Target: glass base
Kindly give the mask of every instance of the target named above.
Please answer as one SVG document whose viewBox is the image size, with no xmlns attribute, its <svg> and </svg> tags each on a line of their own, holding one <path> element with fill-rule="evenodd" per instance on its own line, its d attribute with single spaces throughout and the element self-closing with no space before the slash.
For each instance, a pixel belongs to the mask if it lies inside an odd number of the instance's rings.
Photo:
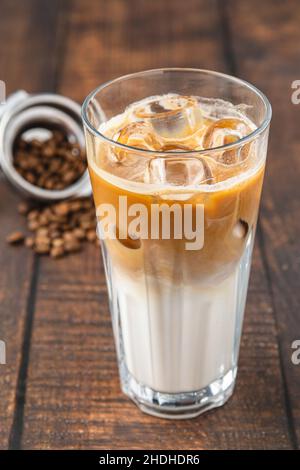
<svg viewBox="0 0 300 470">
<path fill-rule="evenodd" d="M 196 417 L 205 412 L 214 408 L 222 406 L 229 399 L 233 392 L 237 370 L 236 368 L 230 370 L 225 375 L 204 388 L 200 390 L 192 392 L 174 393 L 164 393 L 155 391 L 144 385 L 139 384 L 133 376 L 129 372 L 123 365 L 121 372 L 121 384 L 123 392 L 144 412 L 157 417 L 169 419 L 184 419 Z"/>
</svg>

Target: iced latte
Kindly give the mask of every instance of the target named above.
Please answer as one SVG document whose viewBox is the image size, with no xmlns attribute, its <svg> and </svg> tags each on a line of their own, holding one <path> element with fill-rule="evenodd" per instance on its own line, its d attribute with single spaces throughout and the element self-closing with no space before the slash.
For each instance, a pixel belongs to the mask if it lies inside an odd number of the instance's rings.
<svg viewBox="0 0 300 470">
<path fill-rule="evenodd" d="M 144 411 L 164 417 L 182 417 L 195 416 L 208 409 L 223 404 L 232 392 L 236 375 L 239 344 L 248 283 L 250 264 L 265 165 L 267 130 L 259 139 L 254 137 L 260 125 L 247 103 L 234 103 L 224 96 L 201 94 L 201 87 L 196 86 L 198 93 L 174 92 L 170 84 L 170 90 L 164 93 L 148 95 L 129 103 L 109 118 L 99 102 L 92 107 L 98 118 L 96 133 L 87 131 L 88 160 L 102 247 L 119 362 L 122 388 Z M 108 212 L 111 206 L 114 210 L 113 218 Z"/>
</svg>

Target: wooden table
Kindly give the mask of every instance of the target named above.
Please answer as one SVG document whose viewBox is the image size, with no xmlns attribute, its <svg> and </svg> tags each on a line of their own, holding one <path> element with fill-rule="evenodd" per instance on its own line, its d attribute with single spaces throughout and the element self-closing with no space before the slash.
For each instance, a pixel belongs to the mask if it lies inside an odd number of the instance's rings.
<svg viewBox="0 0 300 470">
<path fill-rule="evenodd" d="M 2 178 L 0 182 L 1 245 L 0 258 L 0 338 L 7 344 L 7 365 L 0 365 L 0 447 L 16 449 L 105 449 L 213 449 L 300 448 L 300 367 L 291 363 L 291 343 L 300 337 L 300 240 L 300 163 L 300 107 L 291 103 L 291 82 L 300 78 L 300 1 L 252 0 L 171 0 L 73 0 L 61 2 L 57 0 L 0 0 L 0 78 L 6 81 L 8 93 L 21 88 L 31 92 L 51 91 L 70 96 L 80 102 L 99 83 L 129 72 L 164 66 L 177 66 L 216 69 L 247 79 L 265 92 L 272 103 L 274 112 L 269 150 L 269 159 L 256 242 L 241 349 L 239 372 L 235 394 L 225 407 L 197 419 L 173 422 L 152 418 L 141 413 L 120 391 L 102 264 L 99 252 L 91 245 L 82 253 L 58 261 L 33 255 L 27 248 L 14 248 L 6 246 L 5 237 L 11 230 L 25 226 L 16 209 L 19 198 Z"/>
</svg>

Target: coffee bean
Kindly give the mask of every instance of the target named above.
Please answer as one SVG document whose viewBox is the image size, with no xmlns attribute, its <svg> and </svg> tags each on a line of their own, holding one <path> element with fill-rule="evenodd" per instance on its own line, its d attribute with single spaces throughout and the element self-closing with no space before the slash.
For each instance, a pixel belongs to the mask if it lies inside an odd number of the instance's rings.
<svg viewBox="0 0 300 470">
<path fill-rule="evenodd" d="M 18 147 L 21 149 L 26 149 L 27 147 L 27 142 L 25 140 L 21 139 L 19 139 L 18 143 Z"/>
<path fill-rule="evenodd" d="M 51 241 L 49 237 L 45 236 L 41 236 L 37 235 L 35 241 L 36 244 L 39 245 L 49 245 L 50 247 L 50 241 Z"/>
<path fill-rule="evenodd" d="M 79 240 L 84 240 L 86 238 L 86 234 L 84 230 L 81 228 L 75 228 L 73 231 L 74 236 Z"/>
<path fill-rule="evenodd" d="M 52 245 L 55 247 L 62 247 L 64 246 L 64 242 L 63 238 L 57 238 L 52 240 Z"/>
<path fill-rule="evenodd" d="M 39 224 L 37 220 L 31 220 L 28 224 L 28 229 L 31 231 L 35 231 L 39 228 Z"/>
<path fill-rule="evenodd" d="M 40 140 L 36 139 L 32 139 L 30 142 L 31 146 L 32 146 L 39 149 L 42 148 L 43 144 Z"/>
<path fill-rule="evenodd" d="M 76 200 L 74 201 L 70 201 L 69 206 L 71 211 L 75 212 L 79 211 L 83 208 L 82 201 L 80 200 Z"/>
<path fill-rule="evenodd" d="M 58 216 L 63 216 L 68 214 L 69 212 L 69 207 L 68 203 L 64 202 L 64 203 L 57 204 L 54 208 L 55 214 L 60 215 Z"/>
<path fill-rule="evenodd" d="M 60 143 L 63 142 L 63 141 L 65 137 L 63 133 L 63 132 L 56 130 L 57 131 L 53 131 L 53 139 L 56 143 Z"/>
<path fill-rule="evenodd" d="M 22 202 L 18 204 L 18 212 L 23 215 L 29 214 L 28 213 L 30 210 L 30 205 L 26 202 Z"/>
<path fill-rule="evenodd" d="M 75 181 L 76 177 L 76 172 L 75 172 L 72 170 L 68 171 L 63 175 L 63 181 L 68 184 L 72 183 L 71 182 Z"/>
<path fill-rule="evenodd" d="M 36 178 L 36 177 L 33 172 L 27 171 L 24 176 L 27 181 L 32 184 L 35 184 L 37 179 Z"/>
<path fill-rule="evenodd" d="M 48 190 L 54 189 L 55 183 L 53 180 L 49 179 L 47 179 L 47 181 L 45 183 L 45 189 L 50 189 Z"/>
<path fill-rule="evenodd" d="M 34 249 L 37 254 L 48 254 L 50 251 L 50 245 L 46 243 L 36 241 L 36 244 Z"/>
<path fill-rule="evenodd" d="M 75 235 L 70 231 L 68 231 L 64 233 L 63 236 L 64 241 L 69 242 L 67 241 L 74 242 L 72 241 L 77 241 L 77 239 Z"/>
<path fill-rule="evenodd" d="M 55 239 L 59 238 L 61 236 L 61 232 L 57 230 L 51 230 L 50 228 L 49 233 L 50 238 L 54 240 Z"/>
<path fill-rule="evenodd" d="M 23 233 L 19 231 L 14 231 L 16 232 L 13 232 L 7 236 L 6 241 L 11 244 L 19 244 L 23 242 L 24 240 L 24 235 Z"/>
<path fill-rule="evenodd" d="M 86 234 L 86 237 L 89 242 L 94 242 L 96 240 L 97 236 L 95 230 L 88 230 Z"/>
<path fill-rule="evenodd" d="M 29 248 L 33 248 L 35 243 L 35 241 L 33 237 L 26 237 L 25 242 L 25 246 Z"/>
<path fill-rule="evenodd" d="M 48 228 L 44 227 L 40 228 L 38 228 L 36 232 L 36 236 L 39 237 L 47 237 L 49 235 L 49 231 Z"/>
<path fill-rule="evenodd" d="M 13 163 L 17 171 L 30 183 L 49 190 L 62 190 L 80 178 L 85 171 L 87 167 L 85 151 L 80 146 L 77 142 L 70 142 L 64 133 L 58 130 L 54 130 L 51 138 L 45 141 L 39 141 L 37 138 L 30 141 L 24 141 L 21 137 L 17 140 L 13 157 Z"/>
<path fill-rule="evenodd" d="M 53 147 L 48 146 L 43 149 L 43 156 L 44 156 L 48 158 L 55 156 L 55 148 Z"/>
<path fill-rule="evenodd" d="M 65 252 L 63 246 L 53 246 L 50 251 L 50 255 L 51 257 L 57 259 L 55 258 L 59 258 L 63 256 L 64 256 Z"/>
<path fill-rule="evenodd" d="M 42 213 L 39 218 L 38 220 L 39 226 L 47 226 L 49 222 L 48 218 Z"/>
<path fill-rule="evenodd" d="M 79 198 L 46 205 L 35 205 L 24 202 L 19 205 L 19 211 L 26 216 L 28 229 L 34 233 L 33 236 L 26 237 L 25 244 L 28 248 L 33 248 L 37 254 L 46 255 L 56 258 L 63 256 L 68 253 L 76 252 L 82 250 L 83 242 L 87 240 L 97 244 L 95 210 L 91 198 Z M 18 237 L 14 240 L 13 236 L 11 243 L 17 243 Z"/>
<path fill-rule="evenodd" d="M 75 252 L 80 251 L 81 247 L 81 245 L 78 240 L 74 239 L 73 240 L 65 241 L 64 247 L 67 252 Z"/>
</svg>

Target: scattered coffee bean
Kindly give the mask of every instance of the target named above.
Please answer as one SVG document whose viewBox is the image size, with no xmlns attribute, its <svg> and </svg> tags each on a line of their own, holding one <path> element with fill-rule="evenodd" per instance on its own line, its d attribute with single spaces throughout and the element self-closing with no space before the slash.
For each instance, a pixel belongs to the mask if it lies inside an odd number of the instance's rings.
<svg viewBox="0 0 300 470">
<path fill-rule="evenodd" d="M 31 210 L 28 212 L 27 219 L 30 220 L 35 220 L 37 219 L 39 215 L 39 211 L 37 210 Z"/>
<path fill-rule="evenodd" d="M 96 232 L 95 230 L 88 230 L 86 234 L 86 237 L 89 242 L 95 242 L 97 237 Z"/>
<path fill-rule="evenodd" d="M 69 240 L 65 241 L 64 246 L 65 250 L 68 252 L 75 252 L 80 251 L 81 247 L 81 245 L 79 241 L 75 239 L 71 240 Z"/>
<path fill-rule="evenodd" d="M 54 210 L 55 214 L 56 214 L 60 216 L 64 216 L 68 214 L 70 209 L 70 205 L 69 207 L 68 203 L 59 203 L 54 206 Z"/>
<path fill-rule="evenodd" d="M 30 221 L 29 221 L 28 225 L 28 229 L 31 231 L 36 231 L 39 227 L 39 222 L 36 220 L 32 220 Z"/>
<path fill-rule="evenodd" d="M 13 244 L 19 244 L 23 242 L 24 240 L 24 235 L 23 233 L 19 231 L 15 231 L 8 235 L 6 239 L 8 243 Z"/>
<path fill-rule="evenodd" d="M 84 240 L 86 238 L 86 234 L 84 230 L 81 228 L 75 228 L 73 232 L 75 237 L 79 240 Z"/>
<path fill-rule="evenodd" d="M 50 245 L 48 243 L 40 242 L 37 239 L 35 246 L 35 252 L 38 254 L 48 254 L 50 250 Z"/>
<path fill-rule="evenodd" d="M 26 202 L 21 202 L 20 204 L 19 202 L 18 208 L 18 212 L 23 215 L 25 215 L 29 212 L 30 208 L 30 205 Z"/>
<path fill-rule="evenodd" d="M 64 243 L 64 240 L 61 238 L 57 238 L 52 241 L 52 246 L 55 247 L 63 247 Z"/>
<path fill-rule="evenodd" d="M 44 227 L 40 228 L 38 228 L 36 232 L 36 236 L 41 238 L 46 237 L 48 236 L 49 232 L 48 228 Z"/>
<path fill-rule="evenodd" d="M 65 253 L 63 246 L 53 246 L 50 251 L 50 256 L 53 258 L 58 258 L 62 257 Z"/>
<path fill-rule="evenodd" d="M 26 237 L 25 242 L 25 246 L 29 248 L 33 248 L 35 243 L 35 241 L 33 237 Z"/>
<path fill-rule="evenodd" d="M 85 241 L 89 241 L 98 245 L 98 241 L 96 233 L 96 221 L 94 205 L 91 198 L 81 198 L 45 205 L 30 205 L 29 203 L 19 204 L 18 211 L 26 217 L 28 230 L 32 231 L 32 235 L 26 237 L 24 241 L 24 235 L 20 232 L 15 232 L 6 238 L 9 243 L 24 243 L 26 247 L 31 248 L 38 254 L 45 255 L 49 255 L 53 258 L 59 258 L 69 254 L 77 252 L 81 250 Z"/>
</svg>

